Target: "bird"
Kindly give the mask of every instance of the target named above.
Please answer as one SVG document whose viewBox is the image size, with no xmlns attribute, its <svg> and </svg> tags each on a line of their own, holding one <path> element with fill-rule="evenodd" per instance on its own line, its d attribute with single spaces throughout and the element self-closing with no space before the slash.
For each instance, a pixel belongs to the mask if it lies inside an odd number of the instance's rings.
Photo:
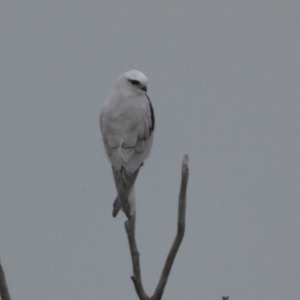
<svg viewBox="0 0 300 300">
<path fill-rule="evenodd" d="M 117 196 L 113 205 L 113 217 L 117 216 L 121 208 L 129 220 L 135 213 L 135 196 L 134 185 L 140 169 L 147 157 L 149 156 L 153 141 L 153 136 L 155 125 L 154 111 L 149 97 L 147 94 L 147 84 L 148 80 L 144 73 L 137 70 L 130 70 L 119 76 L 117 82 L 115 91 L 104 101 L 100 115 L 100 127 L 105 150 L 112 167 L 112 171 L 117 192 Z"/>
</svg>

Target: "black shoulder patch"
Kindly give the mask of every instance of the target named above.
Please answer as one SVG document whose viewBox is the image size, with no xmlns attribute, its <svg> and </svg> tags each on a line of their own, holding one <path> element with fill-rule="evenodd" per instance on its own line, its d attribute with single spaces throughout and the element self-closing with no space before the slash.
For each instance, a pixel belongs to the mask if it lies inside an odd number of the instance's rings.
<svg viewBox="0 0 300 300">
<path fill-rule="evenodd" d="M 150 132 L 154 131 L 155 125 L 155 120 L 154 111 L 149 97 L 146 93 L 147 99 L 148 99 L 150 108 L 151 120 Z"/>
</svg>

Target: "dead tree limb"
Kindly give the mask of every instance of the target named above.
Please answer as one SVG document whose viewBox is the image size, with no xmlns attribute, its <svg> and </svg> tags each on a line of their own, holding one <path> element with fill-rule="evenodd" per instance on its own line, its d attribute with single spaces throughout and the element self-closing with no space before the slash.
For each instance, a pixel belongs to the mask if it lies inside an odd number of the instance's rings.
<svg viewBox="0 0 300 300">
<path fill-rule="evenodd" d="M 4 271 L 0 260 L 0 291 L 1 299 L 4 300 L 11 300 L 9 293 L 8 287 L 7 285 Z"/>
<path fill-rule="evenodd" d="M 139 254 L 136 243 L 135 236 L 135 215 L 129 220 L 125 221 L 125 228 L 127 233 L 131 256 L 132 257 L 133 275 L 131 278 L 134 284 L 136 292 L 140 300 L 160 300 L 163 294 L 169 275 L 177 253 L 181 243 L 184 236 L 185 228 L 186 195 L 189 171 L 188 166 L 188 155 L 185 155 L 182 162 L 182 172 L 181 185 L 179 197 L 178 216 L 177 233 L 172 246 L 170 250 L 163 269 L 161 276 L 154 294 L 150 299 L 145 292 L 142 283 L 141 275 L 139 258 Z"/>
<path fill-rule="evenodd" d="M 149 298 L 146 294 L 143 288 L 141 277 L 140 265 L 139 258 L 139 254 L 136 243 L 135 236 L 135 215 L 133 215 L 129 221 L 128 219 L 125 223 L 125 228 L 127 233 L 131 256 L 132 258 L 133 272 L 133 276 L 131 276 L 131 278 L 134 284 L 136 292 L 140 300 L 148 300 Z"/>
</svg>

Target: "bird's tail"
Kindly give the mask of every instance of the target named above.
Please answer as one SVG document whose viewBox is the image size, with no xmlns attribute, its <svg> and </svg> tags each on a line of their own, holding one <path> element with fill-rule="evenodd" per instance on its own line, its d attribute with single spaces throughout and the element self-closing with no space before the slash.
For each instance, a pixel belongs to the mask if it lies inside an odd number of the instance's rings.
<svg viewBox="0 0 300 300">
<path fill-rule="evenodd" d="M 120 171 L 116 171 L 113 167 L 113 172 L 116 186 L 118 193 L 113 205 L 113 217 L 115 217 L 118 213 L 121 207 L 128 218 L 129 220 L 134 212 L 134 199 L 135 199 L 133 186 L 138 174 L 139 170 L 139 169 L 132 173 L 127 172 L 123 167 Z"/>
<path fill-rule="evenodd" d="M 119 197 L 120 196 L 117 196 L 114 202 L 113 207 L 113 214 L 112 212 L 113 217 L 116 217 L 118 213 L 122 206 L 122 203 Z"/>
<path fill-rule="evenodd" d="M 135 213 L 135 197 L 134 186 L 133 186 L 128 196 L 128 201 L 126 201 L 125 206 L 122 207 L 122 203 L 119 197 L 120 196 L 117 196 L 114 202 L 113 207 L 113 214 L 112 212 L 113 217 L 116 217 L 121 208 L 130 220 L 131 216 Z M 126 213 L 126 211 L 128 212 L 129 210 L 129 215 L 128 217 L 128 213 Z"/>
</svg>

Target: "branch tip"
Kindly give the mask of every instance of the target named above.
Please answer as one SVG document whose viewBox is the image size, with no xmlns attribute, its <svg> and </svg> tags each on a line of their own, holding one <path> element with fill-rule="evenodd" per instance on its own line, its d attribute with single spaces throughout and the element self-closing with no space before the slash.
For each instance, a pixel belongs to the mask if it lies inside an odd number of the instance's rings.
<svg viewBox="0 0 300 300">
<path fill-rule="evenodd" d="M 182 173 L 184 173 L 188 172 L 188 171 L 189 155 L 187 154 L 183 157 L 182 166 Z"/>
</svg>

